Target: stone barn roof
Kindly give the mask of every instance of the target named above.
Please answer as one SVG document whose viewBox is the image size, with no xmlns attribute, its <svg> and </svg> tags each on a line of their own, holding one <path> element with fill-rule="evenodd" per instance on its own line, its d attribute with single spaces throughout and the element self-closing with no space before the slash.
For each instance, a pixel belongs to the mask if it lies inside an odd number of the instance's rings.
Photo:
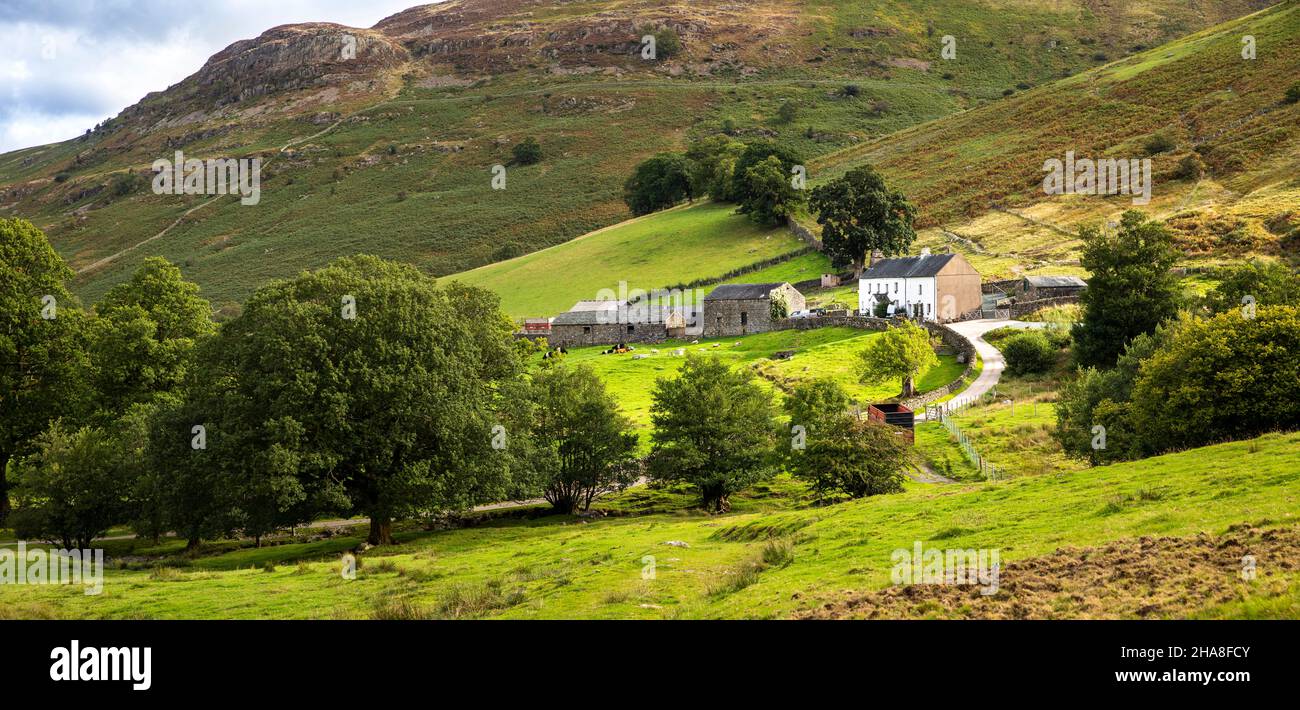
<svg viewBox="0 0 1300 710">
<path fill-rule="evenodd" d="M 1024 278 L 1026 282 L 1036 288 L 1082 288 L 1086 287 L 1086 282 L 1082 279 L 1076 276 L 1028 276 Z"/>
<path fill-rule="evenodd" d="M 767 299 L 772 291 L 784 285 L 784 282 L 776 282 L 772 283 L 750 284 L 726 284 L 718 286 L 702 299 L 706 301 L 741 300 L 760 300 Z"/>
<path fill-rule="evenodd" d="M 553 320 L 552 325 L 592 325 L 618 323 L 620 302 L 613 300 L 585 300 L 577 302 L 568 312 L 557 315 Z"/>
</svg>

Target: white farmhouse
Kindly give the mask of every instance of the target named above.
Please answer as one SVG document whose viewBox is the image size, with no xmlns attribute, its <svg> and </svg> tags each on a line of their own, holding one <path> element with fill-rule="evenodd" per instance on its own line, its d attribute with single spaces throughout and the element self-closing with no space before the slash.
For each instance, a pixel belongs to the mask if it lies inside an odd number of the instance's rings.
<svg viewBox="0 0 1300 710">
<path fill-rule="evenodd" d="M 879 304 L 884 302 L 887 315 L 904 314 L 915 320 L 950 321 L 981 307 L 980 274 L 958 253 L 932 255 L 927 248 L 918 256 L 885 259 L 879 260 L 862 273 L 859 283 L 859 312 L 863 315 L 875 315 Z"/>
</svg>

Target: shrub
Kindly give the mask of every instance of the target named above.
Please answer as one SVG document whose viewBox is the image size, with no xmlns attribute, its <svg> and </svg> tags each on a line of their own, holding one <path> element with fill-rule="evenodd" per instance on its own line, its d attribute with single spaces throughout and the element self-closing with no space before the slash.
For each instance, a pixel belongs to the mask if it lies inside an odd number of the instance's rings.
<svg viewBox="0 0 1300 710">
<path fill-rule="evenodd" d="M 512 149 L 513 158 L 515 163 L 519 165 L 531 165 L 540 162 L 542 158 L 542 152 L 539 144 L 534 137 L 527 137 L 521 142 L 515 145 Z"/>
<path fill-rule="evenodd" d="M 1227 439 L 1253 438 L 1270 431 L 1300 428 L 1300 401 L 1295 397 L 1296 382 L 1300 381 L 1300 361 L 1294 355 L 1300 348 L 1300 307 L 1263 305 L 1253 318 L 1244 318 L 1240 312 L 1231 311 L 1206 319 L 1185 319 L 1174 322 L 1169 339 L 1141 364 L 1129 405 L 1133 410 L 1133 421 L 1144 452 L 1155 453 L 1202 446 Z"/>
<path fill-rule="evenodd" d="M 110 184 L 110 193 L 115 197 L 123 197 L 133 192 L 139 183 L 139 176 L 129 171 L 114 176 Z"/>
<path fill-rule="evenodd" d="M 1046 372 L 1054 365 L 1057 355 L 1057 350 L 1043 333 L 1035 331 L 1028 331 L 1014 336 L 1007 340 L 1002 349 L 1007 361 L 1007 373 L 1015 375 Z"/>
<path fill-rule="evenodd" d="M 676 31 L 668 27 L 653 28 L 644 27 L 639 31 L 640 36 L 650 35 L 654 37 L 655 45 L 655 59 L 659 60 L 666 59 L 679 54 L 682 48 L 682 43 Z"/>
<path fill-rule="evenodd" d="M 856 97 L 860 95 L 861 89 L 859 85 L 853 84 L 848 84 L 841 88 L 840 94 L 845 97 Z"/>
<path fill-rule="evenodd" d="M 1288 88 L 1285 94 L 1285 103 L 1290 104 L 1294 104 L 1300 102 L 1300 82 L 1297 82 Z"/>
<path fill-rule="evenodd" d="M 1181 159 L 1174 176 L 1179 179 L 1198 180 L 1204 175 L 1205 168 L 1205 164 L 1197 154 L 1192 153 Z"/>
<path fill-rule="evenodd" d="M 858 498 L 880 494 L 901 492 L 907 466 L 911 464 L 913 452 L 908 442 L 901 438 L 893 427 L 865 420 L 860 420 L 849 414 L 841 414 L 809 434 L 806 449 L 800 454 L 791 457 L 789 468 L 796 477 L 806 480 L 819 495 Z"/>
<path fill-rule="evenodd" d="M 1154 134 L 1144 142 L 1144 147 L 1148 155 L 1152 155 L 1172 151 L 1176 146 L 1175 140 L 1167 133 L 1162 131 Z"/>
<path fill-rule="evenodd" d="M 797 119 L 798 113 L 798 107 L 793 101 L 787 101 L 782 103 L 777 113 L 778 119 L 783 123 L 790 123 Z"/>
<path fill-rule="evenodd" d="M 1041 331 L 1052 346 L 1059 350 L 1067 347 L 1071 344 L 1072 340 L 1070 329 L 1063 324 L 1057 323 L 1053 323 Z"/>
</svg>

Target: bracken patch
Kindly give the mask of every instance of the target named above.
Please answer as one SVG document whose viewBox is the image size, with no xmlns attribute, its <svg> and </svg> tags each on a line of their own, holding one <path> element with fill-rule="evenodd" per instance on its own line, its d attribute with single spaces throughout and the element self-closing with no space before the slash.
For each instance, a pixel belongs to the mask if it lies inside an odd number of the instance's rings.
<svg viewBox="0 0 1300 710">
<path fill-rule="evenodd" d="M 850 593 L 794 615 L 799 618 L 832 619 L 849 618 L 872 619 L 917 618 L 1060 619 L 1183 618 L 1200 609 L 1244 599 L 1254 586 L 1278 577 L 1293 576 L 1300 570 L 1300 527 L 1260 530 L 1249 526 L 1234 527 L 1222 536 L 1200 535 L 1188 538 L 1150 537 L 1122 540 L 1099 546 L 1062 548 L 1051 554 L 1003 564 L 997 593 L 982 597 L 979 587 L 935 584 L 896 586 L 873 592 Z M 1242 580 L 1243 557 L 1253 555 L 1258 583 Z"/>
</svg>

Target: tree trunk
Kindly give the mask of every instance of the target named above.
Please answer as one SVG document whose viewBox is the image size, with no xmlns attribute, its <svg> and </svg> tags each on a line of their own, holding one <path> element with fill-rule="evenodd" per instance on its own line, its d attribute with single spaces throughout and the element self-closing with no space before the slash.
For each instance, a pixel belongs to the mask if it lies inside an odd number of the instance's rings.
<svg viewBox="0 0 1300 710">
<path fill-rule="evenodd" d="M 371 515 L 370 528 L 368 539 L 368 543 L 374 546 L 389 545 L 396 545 L 392 535 L 392 520 L 385 516 Z"/>
<path fill-rule="evenodd" d="M 864 259 L 855 259 L 853 263 L 855 279 L 860 279 L 864 270 Z"/>
<path fill-rule="evenodd" d="M 193 536 L 188 538 L 185 550 L 188 553 L 197 552 L 201 545 L 201 538 L 198 536 Z"/>
<path fill-rule="evenodd" d="M 11 508 L 8 496 L 7 467 L 11 455 L 8 451 L 0 452 L 0 524 L 4 523 L 10 513 Z"/>
<path fill-rule="evenodd" d="M 904 398 L 914 397 L 915 393 L 915 386 L 913 377 L 909 376 L 904 378 L 903 383 L 903 390 L 902 394 Z"/>
<path fill-rule="evenodd" d="M 711 490 L 702 490 L 702 498 L 703 508 L 707 511 L 715 513 L 725 513 L 730 511 L 729 495 L 717 489 Z"/>
</svg>

